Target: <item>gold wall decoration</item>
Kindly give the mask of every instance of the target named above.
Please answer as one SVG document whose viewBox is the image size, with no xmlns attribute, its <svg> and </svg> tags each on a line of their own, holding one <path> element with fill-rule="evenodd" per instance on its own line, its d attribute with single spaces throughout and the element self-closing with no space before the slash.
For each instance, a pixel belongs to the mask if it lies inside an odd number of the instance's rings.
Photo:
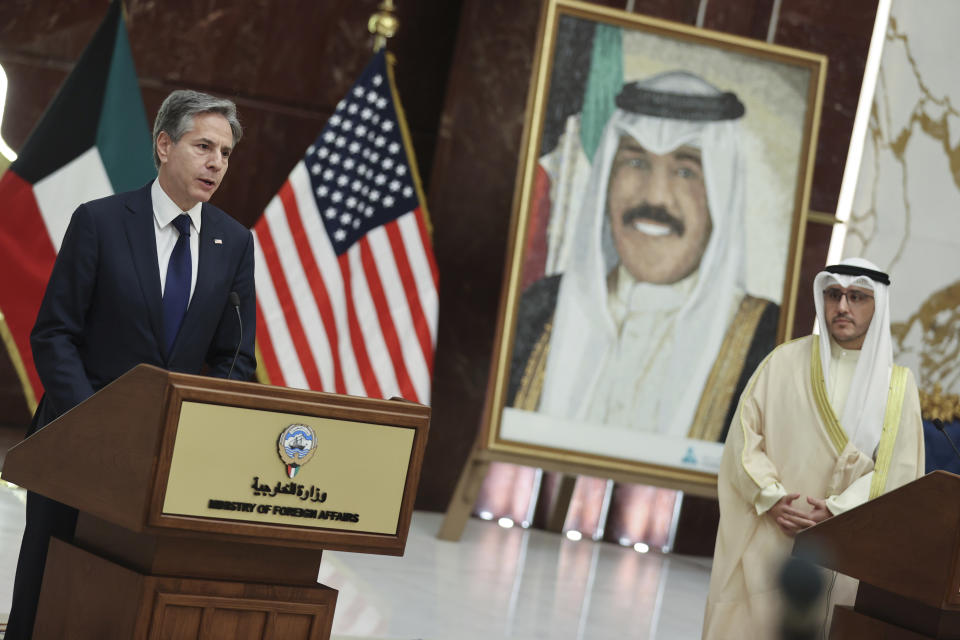
<svg viewBox="0 0 960 640">
<path fill-rule="evenodd" d="M 960 395 L 954 394 L 943 394 L 940 385 L 934 385 L 932 393 L 920 390 L 921 413 L 923 418 L 927 420 L 940 420 L 944 422 L 951 422 L 955 420 L 960 420 Z"/>
<path fill-rule="evenodd" d="M 951 28 L 960 18 L 960 5 L 952 0 L 929 0 L 919 13 L 914 3 L 899 0 L 892 3 L 862 157 L 842 255 L 866 257 L 891 275 L 890 317 L 895 361 L 913 370 L 919 387 L 924 390 L 924 416 L 947 420 L 960 389 L 960 251 L 960 149 L 957 138 L 960 114 L 960 91 L 955 80 L 955 60 L 960 48 Z M 941 45 L 934 51 L 929 43 Z"/>
<path fill-rule="evenodd" d="M 891 323 L 891 332 L 898 357 L 903 357 L 919 363 L 919 379 L 924 387 L 934 386 L 938 395 L 941 388 L 956 389 L 960 384 L 960 369 L 957 365 L 960 358 L 960 285 L 959 281 L 933 292 L 923 302 L 918 309 L 903 322 Z"/>
</svg>

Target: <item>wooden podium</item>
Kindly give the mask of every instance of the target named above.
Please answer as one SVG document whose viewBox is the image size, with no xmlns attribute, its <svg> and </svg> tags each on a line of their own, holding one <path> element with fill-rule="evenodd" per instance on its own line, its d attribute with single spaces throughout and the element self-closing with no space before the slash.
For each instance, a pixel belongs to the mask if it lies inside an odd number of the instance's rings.
<svg viewBox="0 0 960 640">
<path fill-rule="evenodd" d="M 316 583 L 322 549 L 403 555 L 428 431 L 430 409 L 414 403 L 349 397 L 174 373 L 141 364 L 8 452 L 2 474 L 7 480 L 77 508 L 80 512 L 74 542 L 51 540 L 33 639 L 122 640 L 329 639 L 337 591 Z"/>
<path fill-rule="evenodd" d="M 829 519 L 797 535 L 793 553 L 819 557 L 823 566 L 860 580 L 855 607 L 835 607 L 830 640 L 881 639 L 885 640 L 960 639 L 960 476 L 942 471 L 936 471 L 841 515 Z"/>
</svg>

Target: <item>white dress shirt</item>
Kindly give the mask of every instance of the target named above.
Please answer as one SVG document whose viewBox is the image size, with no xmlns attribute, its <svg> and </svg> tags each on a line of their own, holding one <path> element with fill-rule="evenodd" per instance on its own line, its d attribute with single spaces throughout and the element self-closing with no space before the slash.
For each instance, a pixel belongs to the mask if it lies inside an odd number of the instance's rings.
<svg viewBox="0 0 960 640">
<path fill-rule="evenodd" d="M 837 417 L 844 415 L 847 398 L 861 352 L 860 350 L 851 350 L 845 349 L 835 342 L 831 337 L 830 341 L 831 355 L 830 364 L 828 397 Z"/>
<path fill-rule="evenodd" d="M 197 280 L 199 251 L 199 239 L 202 203 L 198 203 L 188 211 L 182 211 L 163 190 L 158 179 L 153 182 L 151 189 L 151 195 L 154 217 L 158 264 L 160 277 L 161 296 L 164 292 L 167 269 L 170 257 L 180 234 L 172 222 L 180 214 L 185 213 L 189 215 L 191 222 L 190 242 L 191 264 L 191 275 L 190 300 L 194 292 Z"/>
</svg>

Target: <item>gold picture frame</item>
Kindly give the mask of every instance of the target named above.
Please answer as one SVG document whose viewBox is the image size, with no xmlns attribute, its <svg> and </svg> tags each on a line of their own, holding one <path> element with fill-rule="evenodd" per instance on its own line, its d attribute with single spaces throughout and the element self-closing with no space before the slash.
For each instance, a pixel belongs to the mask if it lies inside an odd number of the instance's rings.
<svg viewBox="0 0 960 640">
<path fill-rule="evenodd" d="M 479 446 L 488 456 L 607 477 L 628 478 L 708 495 L 714 493 L 722 443 L 736 398 L 765 349 L 761 334 L 774 345 L 790 338 L 826 70 L 824 56 L 570 0 L 545 0 L 527 103 L 493 361 Z M 624 227 L 662 233 L 651 219 L 612 216 L 614 185 L 627 184 L 631 199 L 651 200 L 650 192 L 634 196 L 638 182 L 621 182 L 617 167 L 642 165 L 652 174 L 697 180 L 704 219 L 678 213 L 697 210 L 691 196 L 672 196 L 681 226 L 659 223 L 678 239 L 702 237 L 693 271 L 656 289 L 630 256 L 650 254 L 629 251 Z M 735 133 L 692 133 L 693 169 L 678 169 L 676 150 L 639 148 L 645 160 L 621 159 L 629 136 L 612 124 L 615 117 L 624 122 L 694 121 Z M 681 96 L 675 86 L 693 86 L 692 112 L 682 102 L 658 102 L 658 91 Z M 690 300 L 701 294 L 706 303 L 664 311 L 648 300 Z M 685 269 L 680 249 L 655 263 Z M 740 256 L 720 259 L 736 266 L 707 270 L 708 256 Z M 714 95 L 732 94 L 714 114 Z M 732 292 L 718 306 L 715 289 Z M 691 356 L 690 377 L 679 362 Z M 721 200 L 735 213 L 723 218 Z M 683 122 L 668 131 L 685 131 Z"/>
</svg>

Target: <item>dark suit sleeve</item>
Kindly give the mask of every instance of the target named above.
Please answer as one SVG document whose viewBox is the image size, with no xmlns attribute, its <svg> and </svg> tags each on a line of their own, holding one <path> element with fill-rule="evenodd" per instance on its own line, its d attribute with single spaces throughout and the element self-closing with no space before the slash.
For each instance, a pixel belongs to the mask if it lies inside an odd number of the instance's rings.
<svg viewBox="0 0 960 640">
<path fill-rule="evenodd" d="M 35 325 L 31 333 L 31 343 L 34 361 L 48 401 L 52 403 L 55 415 L 60 415 L 91 396 L 94 391 L 86 373 L 79 350 L 84 339 L 85 319 L 92 300 L 99 260 L 99 251 L 96 225 L 86 205 L 81 205 L 74 213 L 67 229 L 44 295 Z"/>
<path fill-rule="evenodd" d="M 236 380 L 248 380 L 252 377 L 256 367 L 255 349 L 256 307 L 254 277 L 254 246 L 252 233 L 246 230 L 246 245 L 234 277 L 230 290 L 237 293 L 240 299 L 240 313 L 242 320 L 242 341 L 240 337 L 240 329 L 235 308 L 227 303 L 206 357 L 206 361 L 209 366 L 209 375 L 217 377 L 227 377 L 239 342 L 240 346 L 236 364 L 230 377 Z"/>
</svg>

